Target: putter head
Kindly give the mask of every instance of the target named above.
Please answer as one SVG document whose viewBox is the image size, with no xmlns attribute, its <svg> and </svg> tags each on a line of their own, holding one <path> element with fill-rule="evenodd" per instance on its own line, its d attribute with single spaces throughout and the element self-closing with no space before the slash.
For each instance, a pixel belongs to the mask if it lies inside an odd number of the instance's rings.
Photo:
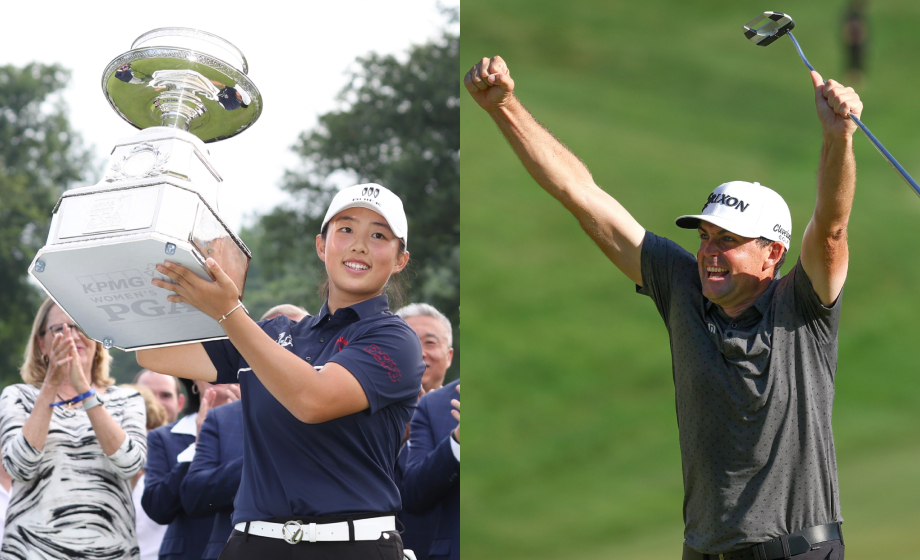
<svg viewBox="0 0 920 560">
<path fill-rule="evenodd" d="M 795 24 L 789 15 L 783 13 L 767 11 L 755 18 L 743 26 L 744 34 L 749 40 L 760 46 L 767 46 L 793 29 Z"/>
</svg>

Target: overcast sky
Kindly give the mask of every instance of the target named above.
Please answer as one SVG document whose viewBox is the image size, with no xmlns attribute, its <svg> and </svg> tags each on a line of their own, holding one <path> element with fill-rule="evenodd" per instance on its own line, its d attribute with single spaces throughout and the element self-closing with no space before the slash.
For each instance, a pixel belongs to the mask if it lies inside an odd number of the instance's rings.
<svg viewBox="0 0 920 560">
<path fill-rule="evenodd" d="M 138 132 L 111 110 L 101 90 L 101 74 L 111 60 L 129 50 L 134 40 L 144 32 L 161 27 L 192 27 L 213 33 L 236 45 L 247 58 L 250 78 L 262 94 L 264 110 L 252 128 L 233 138 L 208 145 L 212 162 L 224 179 L 219 203 L 221 217 L 236 231 L 255 212 L 265 212 L 284 200 L 286 194 L 278 189 L 284 169 L 296 167 L 297 159 L 290 150 L 300 133 L 316 124 L 318 116 L 338 107 L 335 97 L 347 82 L 347 70 L 356 68 L 355 59 L 372 51 L 404 57 L 408 47 L 438 37 L 446 24 L 435 0 L 327 0 L 240 2 L 224 2 L 70 1 L 55 0 L 40 2 L 4 2 L 0 32 L 0 63 L 21 66 L 30 62 L 59 63 L 73 72 L 65 94 L 71 122 L 102 165 L 117 140 Z M 460 0 L 442 0 L 441 5 L 457 6 Z"/>
</svg>

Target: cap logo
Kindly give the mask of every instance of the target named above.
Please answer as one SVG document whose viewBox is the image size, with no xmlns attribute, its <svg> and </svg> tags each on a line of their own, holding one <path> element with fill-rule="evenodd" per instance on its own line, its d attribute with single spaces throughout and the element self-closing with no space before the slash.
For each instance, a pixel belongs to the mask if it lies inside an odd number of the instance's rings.
<svg viewBox="0 0 920 560">
<path fill-rule="evenodd" d="M 362 192 L 362 196 L 367 197 L 372 195 L 375 199 L 379 195 L 380 189 L 372 187 L 363 187 Z"/>
<path fill-rule="evenodd" d="M 776 224 L 773 229 L 773 232 L 778 233 L 779 235 L 787 244 L 790 243 L 791 236 L 791 232 L 784 229 L 781 224 Z"/>
<path fill-rule="evenodd" d="M 704 204 L 702 211 L 705 211 L 709 204 L 721 204 L 744 212 L 750 205 L 750 203 L 745 203 L 741 200 L 735 197 L 729 196 L 723 193 L 712 193 L 709 197 L 706 204 Z"/>
</svg>

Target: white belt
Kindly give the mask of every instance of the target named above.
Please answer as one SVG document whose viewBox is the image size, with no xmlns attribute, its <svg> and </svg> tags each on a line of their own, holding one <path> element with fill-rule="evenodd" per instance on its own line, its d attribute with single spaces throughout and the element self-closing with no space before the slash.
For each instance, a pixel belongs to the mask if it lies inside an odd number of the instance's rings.
<svg viewBox="0 0 920 560">
<path fill-rule="evenodd" d="M 282 539 L 291 544 L 296 544 L 302 541 L 314 542 L 331 541 L 349 541 L 349 528 L 347 522 L 322 523 L 303 523 L 294 519 L 283 524 L 260 521 L 249 522 L 248 534 L 259 536 Z M 359 541 L 378 540 L 384 531 L 395 531 L 395 516 L 390 516 L 378 517 L 354 520 L 354 538 Z M 238 531 L 246 532 L 246 522 L 240 522 L 233 527 Z"/>
</svg>

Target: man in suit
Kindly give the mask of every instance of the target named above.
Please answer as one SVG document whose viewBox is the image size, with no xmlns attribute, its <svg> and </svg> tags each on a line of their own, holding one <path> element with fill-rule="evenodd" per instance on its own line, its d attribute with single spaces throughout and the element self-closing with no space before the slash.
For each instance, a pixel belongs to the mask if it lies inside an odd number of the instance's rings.
<svg viewBox="0 0 920 560">
<path fill-rule="evenodd" d="M 135 526 L 141 556 L 141 560 L 156 560 L 164 537 L 168 529 L 168 525 L 156 523 L 146 513 L 141 504 L 146 483 L 145 479 L 146 475 L 142 472 L 135 482 L 132 493 L 136 515 Z M 165 424 L 175 423 L 178 419 L 179 412 L 183 409 L 185 402 L 185 396 L 182 391 L 182 384 L 178 378 L 143 369 L 135 377 L 134 384 L 148 388 L 167 412 Z"/>
<path fill-rule="evenodd" d="M 156 523 L 169 525 L 160 547 L 159 558 L 163 560 L 200 560 L 214 524 L 214 516 L 199 518 L 190 517 L 181 503 L 180 494 L 181 483 L 188 471 L 196 450 L 195 444 L 202 423 L 212 409 L 240 399 L 239 387 L 235 385 L 217 385 L 212 387 L 206 382 L 196 381 L 192 393 L 203 397 L 197 410 L 178 421 L 156 429 L 148 433 L 148 454 L 145 478 L 145 488 L 141 502 L 145 512 Z"/>
<path fill-rule="evenodd" d="M 436 512 L 437 521 L 434 536 L 428 551 L 428 558 L 432 560 L 443 559 L 460 560 L 460 479 L 459 442 L 460 437 L 459 420 L 459 379 L 427 394 L 421 398 L 411 423 L 408 464 L 403 474 L 403 483 L 401 487 L 404 509 L 411 513 Z"/>
<path fill-rule="evenodd" d="M 423 359 L 426 365 L 422 380 L 422 394 L 441 387 L 452 361 L 453 354 L 452 341 L 452 326 L 448 318 L 434 307 L 426 303 L 413 303 L 403 307 L 396 311 L 396 315 L 402 318 L 418 334 L 423 350 Z"/>
<path fill-rule="evenodd" d="M 452 343 L 452 327 L 448 318 L 431 305 L 424 303 L 412 303 L 396 311 L 417 334 L 421 342 L 426 369 L 422 378 L 422 385 L 419 398 L 426 393 L 441 387 L 452 361 L 453 352 Z M 402 538 L 405 548 L 413 550 L 419 560 L 428 560 L 428 551 L 437 529 L 439 513 L 433 509 L 420 513 L 412 513 L 404 509 L 396 515 L 403 526 Z M 403 480 L 409 457 L 409 445 L 403 445 L 399 452 L 395 472 L 395 481 L 402 495 L 406 493 Z M 407 428 L 405 440 L 409 440 L 409 429 Z"/>
<path fill-rule="evenodd" d="M 233 502 L 241 480 L 243 460 L 242 433 L 242 401 L 236 401 L 210 411 L 203 423 L 196 447 L 195 456 L 181 485 L 180 496 L 183 507 L 188 515 L 195 517 L 203 516 L 214 520 L 209 532 L 210 536 L 201 559 L 217 559 L 232 531 Z"/>
</svg>

